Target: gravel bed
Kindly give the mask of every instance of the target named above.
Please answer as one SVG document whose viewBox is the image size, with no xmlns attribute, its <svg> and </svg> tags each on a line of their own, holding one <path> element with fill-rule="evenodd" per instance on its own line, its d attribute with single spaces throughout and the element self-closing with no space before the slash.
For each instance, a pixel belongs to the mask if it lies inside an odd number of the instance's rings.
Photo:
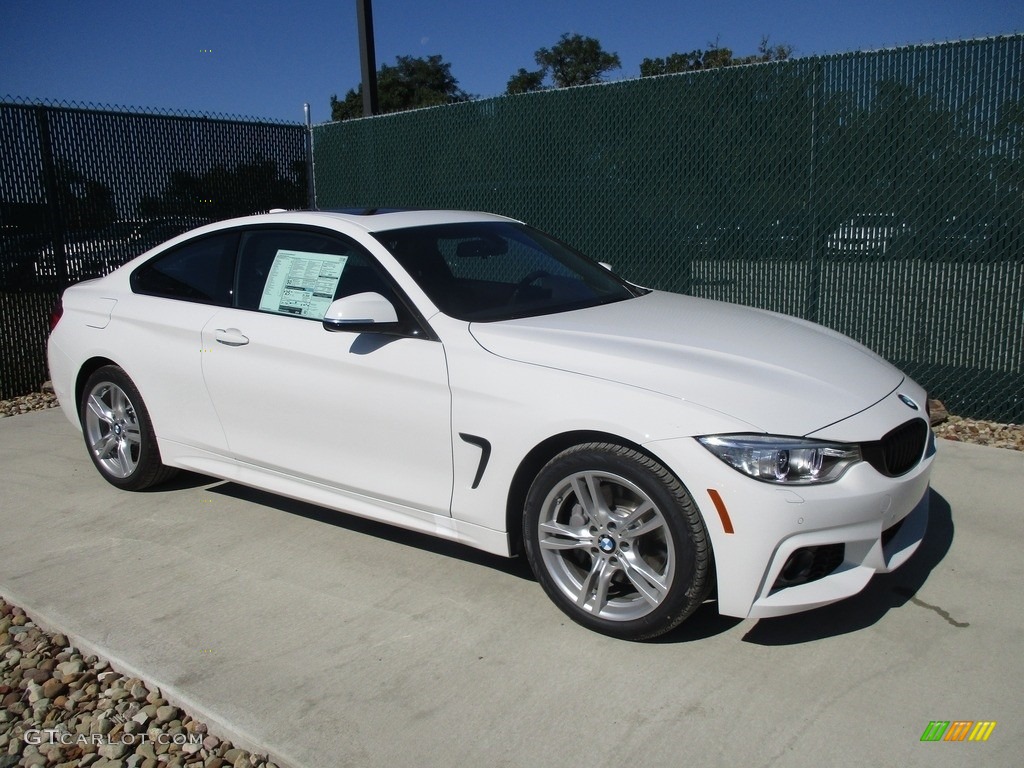
<svg viewBox="0 0 1024 768">
<path fill-rule="evenodd" d="M 250 753 L 209 732 L 207 726 L 164 699 L 157 688 L 140 679 L 119 674 L 108 662 L 93 655 L 85 657 L 63 635 L 43 632 L 24 611 L 0 598 L 0 768 L 28 767 L 157 768 L 278 768 L 264 755 Z"/>
<path fill-rule="evenodd" d="M 1008 424 L 964 418 L 950 415 L 942 422 L 932 426 L 936 436 L 948 440 L 989 446 L 1020 451 L 1024 451 L 1024 425 Z"/>
<path fill-rule="evenodd" d="M 57 407 L 59 404 L 51 386 L 47 383 L 43 385 L 43 391 L 7 400 L 0 400 L 0 418 L 14 416 L 24 413 Z"/>
</svg>

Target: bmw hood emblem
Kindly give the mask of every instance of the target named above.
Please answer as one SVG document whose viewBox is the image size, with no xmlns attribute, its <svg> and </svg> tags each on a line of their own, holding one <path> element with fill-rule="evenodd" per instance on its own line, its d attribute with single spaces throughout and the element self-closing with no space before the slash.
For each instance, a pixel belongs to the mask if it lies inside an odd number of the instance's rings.
<svg viewBox="0 0 1024 768">
<path fill-rule="evenodd" d="M 919 407 L 915 401 L 909 397 L 904 394 L 898 393 L 898 398 L 906 405 L 910 408 L 916 411 L 919 410 Z"/>
</svg>

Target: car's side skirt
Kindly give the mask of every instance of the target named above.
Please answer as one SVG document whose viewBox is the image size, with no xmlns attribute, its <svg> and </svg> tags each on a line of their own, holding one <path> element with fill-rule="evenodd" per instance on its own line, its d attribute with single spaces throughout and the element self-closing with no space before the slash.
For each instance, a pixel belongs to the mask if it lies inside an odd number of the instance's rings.
<svg viewBox="0 0 1024 768">
<path fill-rule="evenodd" d="M 227 458 L 166 441 L 158 440 L 164 464 L 226 480 L 338 511 L 461 543 L 490 553 L 508 557 L 511 553 L 507 532 L 491 529 L 387 501 L 369 497 Z"/>
</svg>

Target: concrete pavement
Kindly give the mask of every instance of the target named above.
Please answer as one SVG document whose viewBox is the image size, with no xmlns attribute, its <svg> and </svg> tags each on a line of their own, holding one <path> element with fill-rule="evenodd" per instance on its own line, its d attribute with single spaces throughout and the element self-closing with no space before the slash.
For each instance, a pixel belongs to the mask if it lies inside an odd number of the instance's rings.
<svg viewBox="0 0 1024 768">
<path fill-rule="evenodd" d="M 942 442 L 934 476 L 933 519 L 924 546 L 902 571 L 874 580 L 862 595 L 812 613 L 755 622 L 721 618 L 707 605 L 670 637 L 650 645 L 615 641 L 578 628 L 551 604 L 522 564 L 204 477 L 188 475 L 171 486 L 140 494 L 121 493 L 103 481 L 91 465 L 79 435 L 57 410 L 0 420 L 0 594 L 73 641 L 155 684 L 221 735 L 292 766 L 566 766 L 903 766 L 1018 765 L 1024 742 L 1022 629 L 1024 625 L 1024 453 Z M 932 720 L 993 720 L 999 722 L 987 743 L 921 743 L 920 736 Z"/>
</svg>

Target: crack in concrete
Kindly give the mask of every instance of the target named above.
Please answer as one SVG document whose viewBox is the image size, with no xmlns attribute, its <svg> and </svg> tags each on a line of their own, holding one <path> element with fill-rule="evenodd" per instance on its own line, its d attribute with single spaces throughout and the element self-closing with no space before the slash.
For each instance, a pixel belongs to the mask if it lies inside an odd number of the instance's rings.
<svg viewBox="0 0 1024 768">
<path fill-rule="evenodd" d="M 969 622 L 959 622 L 952 618 L 950 614 L 945 610 L 938 606 L 930 604 L 916 597 L 911 591 L 897 588 L 894 591 L 908 598 L 914 604 L 935 612 L 952 626 L 959 628 L 965 628 L 970 626 Z"/>
</svg>

